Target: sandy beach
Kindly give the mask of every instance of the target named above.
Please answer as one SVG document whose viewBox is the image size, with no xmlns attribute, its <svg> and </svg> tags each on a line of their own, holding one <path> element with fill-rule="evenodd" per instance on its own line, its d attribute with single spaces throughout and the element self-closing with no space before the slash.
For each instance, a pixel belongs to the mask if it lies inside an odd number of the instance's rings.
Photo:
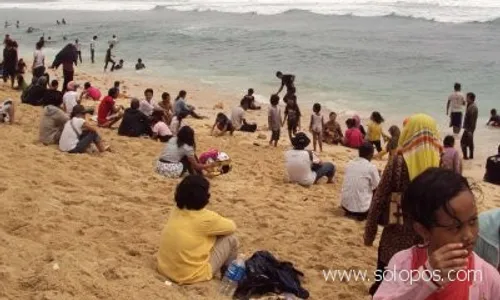
<svg viewBox="0 0 500 300">
<path fill-rule="evenodd" d="M 178 181 L 163 178 L 153 173 L 153 164 L 162 149 L 162 144 L 148 139 L 119 137 L 114 130 L 100 130 L 100 134 L 116 152 L 99 155 L 73 155 L 60 152 L 56 146 L 45 146 L 37 142 L 41 108 L 20 104 L 19 94 L 6 85 L 0 85 L 0 101 L 11 97 L 17 105 L 16 122 L 12 125 L 0 124 L 0 147 L 3 158 L 0 165 L 0 299 L 38 299 L 51 300 L 86 299 L 217 299 L 218 280 L 189 286 L 166 285 L 165 280 L 155 269 L 160 232 L 174 203 L 173 191 Z M 222 104 L 226 113 L 240 101 L 242 95 L 225 94 L 205 86 L 197 86 L 169 80 L 147 84 L 139 78 L 124 78 L 118 73 L 85 75 L 77 69 L 76 80 L 81 84 L 89 80 L 104 92 L 117 80 L 123 81 L 122 87 L 129 95 L 141 97 L 144 89 L 150 87 L 155 90 L 155 100 L 166 90 L 174 97 L 180 89 L 188 90 L 188 102 L 193 103 L 208 120 L 187 119 L 187 123 L 195 129 L 198 152 L 213 148 L 227 152 L 233 160 L 233 170 L 229 174 L 211 179 L 211 202 L 208 208 L 234 220 L 237 224 L 242 253 L 248 256 L 258 250 L 269 250 L 279 258 L 293 262 L 297 268 L 305 273 L 303 285 L 311 294 L 310 299 L 369 299 L 367 292 L 370 282 L 325 282 L 322 270 L 366 270 L 371 273 L 375 268 L 378 248 L 363 246 L 364 223 L 345 218 L 339 206 L 344 167 L 358 152 L 338 146 L 325 146 L 321 158 L 326 161 L 333 161 L 337 169 L 334 185 L 321 184 L 307 188 L 285 182 L 283 153 L 290 145 L 284 133 L 277 149 L 268 147 L 267 130 L 251 134 L 236 132 L 234 136 L 214 137 L 208 135 L 218 109 L 213 107 Z M 465 163 L 465 175 L 478 184 L 482 191 L 479 204 L 482 210 L 500 206 L 500 187 L 482 183 L 484 161 Z M 258 122 L 260 130 L 267 127 L 267 107 L 260 111 L 247 113 L 247 120 Z M 309 116 L 310 107 L 302 107 L 303 114 Z M 128 100 L 122 98 L 119 103 L 128 106 Z M 376 162 L 382 170 L 385 162 Z M 263 133 L 267 139 L 258 139 Z"/>
</svg>

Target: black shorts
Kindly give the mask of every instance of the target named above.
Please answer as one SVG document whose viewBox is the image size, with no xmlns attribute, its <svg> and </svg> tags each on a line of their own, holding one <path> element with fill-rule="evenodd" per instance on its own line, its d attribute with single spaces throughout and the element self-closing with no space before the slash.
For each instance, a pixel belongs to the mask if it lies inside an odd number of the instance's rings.
<svg viewBox="0 0 500 300">
<path fill-rule="evenodd" d="M 272 130 L 271 141 L 279 141 L 280 137 L 280 131 L 279 129 L 277 130 Z"/>
<path fill-rule="evenodd" d="M 462 112 L 452 112 L 450 116 L 450 127 L 454 127 L 461 128 L 462 126 Z"/>
<path fill-rule="evenodd" d="M 297 131 L 298 123 L 298 121 L 296 120 L 289 120 L 287 121 L 288 129 L 288 130 L 295 131 Z"/>
<path fill-rule="evenodd" d="M 15 77 L 16 73 L 16 69 L 15 68 L 11 69 L 13 68 L 4 68 L 3 71 L 3 77 L 7 78 L 8 77 L 13 77 L 11 78 Z"/>
</svg>

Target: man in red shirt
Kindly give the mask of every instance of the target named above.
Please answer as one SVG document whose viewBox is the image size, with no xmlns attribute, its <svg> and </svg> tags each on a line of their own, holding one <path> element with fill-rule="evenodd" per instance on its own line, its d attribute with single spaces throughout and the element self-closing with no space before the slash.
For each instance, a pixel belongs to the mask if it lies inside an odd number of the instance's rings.
<svg viewBox="0 0 500 300">
<path fill-rule="evenodd" d="M 115 105 L 115 100 L 119 94 L 118 90 L 115 88 L 111 88 L 108 93 L 108 96 L 104 97 L 99 106 L 98 111 L 98 127 L 112 128 L 110 127 L 117 122 L 122 119 L 123 113 L 123 107 Z"/>
</svg>

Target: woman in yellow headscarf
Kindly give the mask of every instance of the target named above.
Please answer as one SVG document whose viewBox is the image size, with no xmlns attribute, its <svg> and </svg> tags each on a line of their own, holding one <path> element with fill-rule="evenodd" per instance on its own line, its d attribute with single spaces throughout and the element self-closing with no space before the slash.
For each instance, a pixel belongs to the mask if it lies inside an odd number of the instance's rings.
<svg viewBox="0 0 500 300">
<path fill-rule="evenodd" d="M 379 185 L 373 197 L 366 224 L 364 237 L 365 245 L 372 246 L 377 234 L 378 224 L 384 227 L 379 245 L 378 254 L 377 270 L 381 276 L 390 259 L 395 253 L 408 248 L 420 242 L 419 237 L 414 231 L 411 225 L 403 222 L 403 213 L 400 208 L 400 198 L 412 180 L 427 169 L 431 167 L 439 167 L 442 149 L 435 120 L 426 114 L 417 114 L 408 118 L 400 136 L 398 153 L 388 162 Z M 374 295 L 381 281 L 377 281 L 370 289 L 370 294 Z"/>
</svg>

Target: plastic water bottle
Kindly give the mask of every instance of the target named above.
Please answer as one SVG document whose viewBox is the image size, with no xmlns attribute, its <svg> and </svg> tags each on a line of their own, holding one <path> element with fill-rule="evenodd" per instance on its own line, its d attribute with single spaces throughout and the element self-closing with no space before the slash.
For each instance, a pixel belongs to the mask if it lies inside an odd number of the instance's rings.
<svg viewBox="0 0 500 300">
<path fill-rule="evenodd" d="M 224 296 L 231 297 L 233 296 L 238 286 L 238 282 L 242 279 L 245 274 L 245 261 L 243 256 L 238 256 L 238 258 L 233 261 L 225 273 L 224 277 L 222 280 L 220 291 L 220 294 Z"/>
</svg>

